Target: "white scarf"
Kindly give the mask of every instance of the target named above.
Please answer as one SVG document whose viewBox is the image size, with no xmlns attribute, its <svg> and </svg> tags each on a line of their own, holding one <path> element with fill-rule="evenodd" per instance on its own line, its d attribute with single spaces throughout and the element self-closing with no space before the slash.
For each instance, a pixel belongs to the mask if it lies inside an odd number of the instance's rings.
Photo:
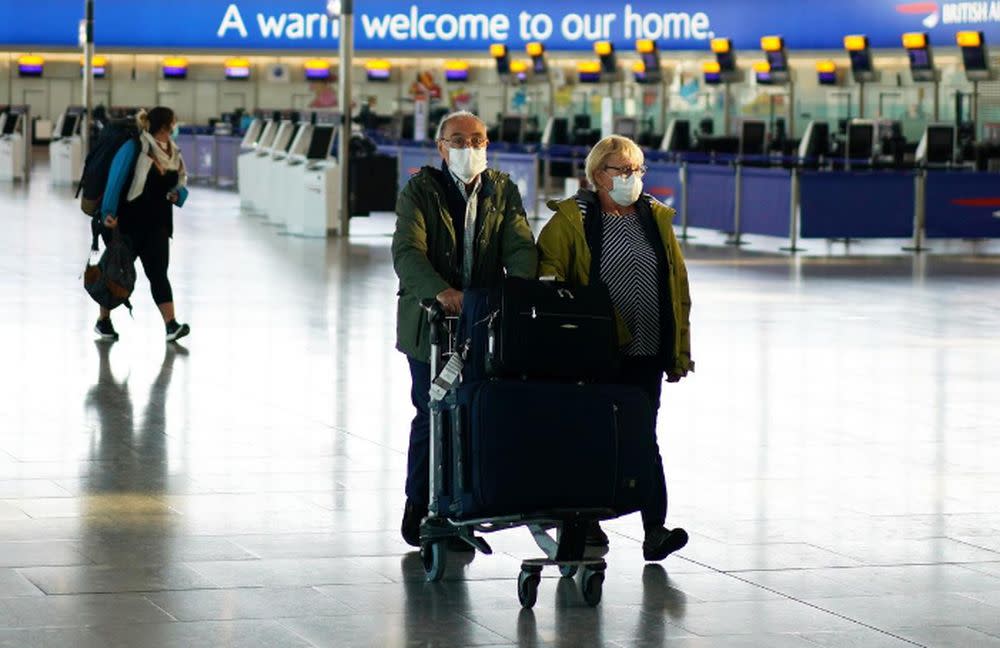
<svg viewBox="0 0 1000 648">
<path fill-rule="evenodd" d="M 178 187 L 186 186 L 187 176 L 184 161 L 179 148 L 175 142 L 170 142 L 170 148 L 169 152 L 164 151 L 152 135 L 147 131 L 143 131 L 140 136 L 140 150 L 137 160 L 133 180 L 126 199 L 130 202 L 141 196 L 150 171 L 153 167 L 153 156 L 166 171 L 177 171 L 179 175 Z"/>
</svg>

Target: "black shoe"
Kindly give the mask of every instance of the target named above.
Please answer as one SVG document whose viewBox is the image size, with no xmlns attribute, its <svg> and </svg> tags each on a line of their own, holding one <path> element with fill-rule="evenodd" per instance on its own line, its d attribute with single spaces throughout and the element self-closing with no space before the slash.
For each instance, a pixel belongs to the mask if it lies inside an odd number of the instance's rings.
<svg viewBox="0 0 1000 648">
<path fill-rule="evenodd" d="M 95 325 L 94 330 L 99 336 L 101 340 L 112 341 L 116 341 L 120 338 L 114 328 L 110 318 L 105 319 L 98 319 Z"/>
<path fill-rule="evenodd" d="M 401 526 L 401 533 L 404 540 L 408 545 L 415 547 L 420 547 L 420 528 L 422 520 L 427 514 L 427 505 L 416 505 L 412 500 L 407 499 Z"/>
<path fill-rule="evenodd" d="M 172 321 L 166 324 L 166 341 L 169 342 L 175 341 L 186 336 L 190 333 L 190 327 L 186 324 L 180 324 L 175 320 L 170 320 Z"/>
<path fill-rule="evenodd" d="M 646 531 L 643 547 L 643 554 L 646 561 L 659 561 L 664 559 L 672 553 L 684 547 L 688 541 L 688 535 L 684 529 L 678 527 L 672 530 L 660 526 Z"/>
<path fill-rule="evenodd" d="M 587 527 L 585 545 L 591 547 L 609 547 L 609 539 L 607 535 L 602 529 L 598 521 L 589 522 Z"/>
</svg>

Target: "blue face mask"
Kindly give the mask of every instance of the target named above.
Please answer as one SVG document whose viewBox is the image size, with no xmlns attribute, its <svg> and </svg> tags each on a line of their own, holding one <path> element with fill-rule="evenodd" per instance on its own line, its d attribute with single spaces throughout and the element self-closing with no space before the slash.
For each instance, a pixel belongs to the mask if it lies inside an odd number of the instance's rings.
<svg viewBox="0 0 1000 648">
<path fill-rule="evenodd" d="M 179 126 L 175 124 L 171 132 L 171 137 L 174 141 L 175 140 L 177 139 L 180 133 Z"/>
</svg>

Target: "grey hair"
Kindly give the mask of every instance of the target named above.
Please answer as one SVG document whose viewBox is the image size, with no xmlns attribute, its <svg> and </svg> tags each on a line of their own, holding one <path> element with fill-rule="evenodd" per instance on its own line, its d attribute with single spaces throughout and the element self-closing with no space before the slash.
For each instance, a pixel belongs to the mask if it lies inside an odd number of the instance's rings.
<svg viewBox="0 0 1000 648">
<path fill-rule="evenodd" d="M 480 117 L 469 111 L 465 110 L 459 110 L 448 114 L 439 122 L 435 137 L 435 141 L 439 141 L 442 137 L 444 130 L 446 124 L 453 119 L 458 118 L 471 118 L 477 121 L 486 129 L 486 124 Z"/>
</svg>

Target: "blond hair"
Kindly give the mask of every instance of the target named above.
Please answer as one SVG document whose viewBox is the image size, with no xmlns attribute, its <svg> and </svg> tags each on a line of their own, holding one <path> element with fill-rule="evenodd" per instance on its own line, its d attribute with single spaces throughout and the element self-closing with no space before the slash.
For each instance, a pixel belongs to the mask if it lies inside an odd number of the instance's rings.
<svg viewBox="0 0 1000 648">
<path fill-rule="evenodd" d="M 148 131 L 150 126 L 149 116 L 147 111 L 144 109 L 140 109 L 135 116 L 136 123 L 140 130 L 141 131 Z"/>
<path fill-rule="evenodd" d="M 644 161 L 644 154 L 641 148 L 631 139 L 618 135 L 611 135 L 599 141 L 591 150 L 586 158 L 585 167 L 586 179 L 595 191 L 597 186 L 594 179 L 596 172 L 602 168 L 609 157 L 619 153 L 638 165 L 642 165 Z"/>
</svg>

